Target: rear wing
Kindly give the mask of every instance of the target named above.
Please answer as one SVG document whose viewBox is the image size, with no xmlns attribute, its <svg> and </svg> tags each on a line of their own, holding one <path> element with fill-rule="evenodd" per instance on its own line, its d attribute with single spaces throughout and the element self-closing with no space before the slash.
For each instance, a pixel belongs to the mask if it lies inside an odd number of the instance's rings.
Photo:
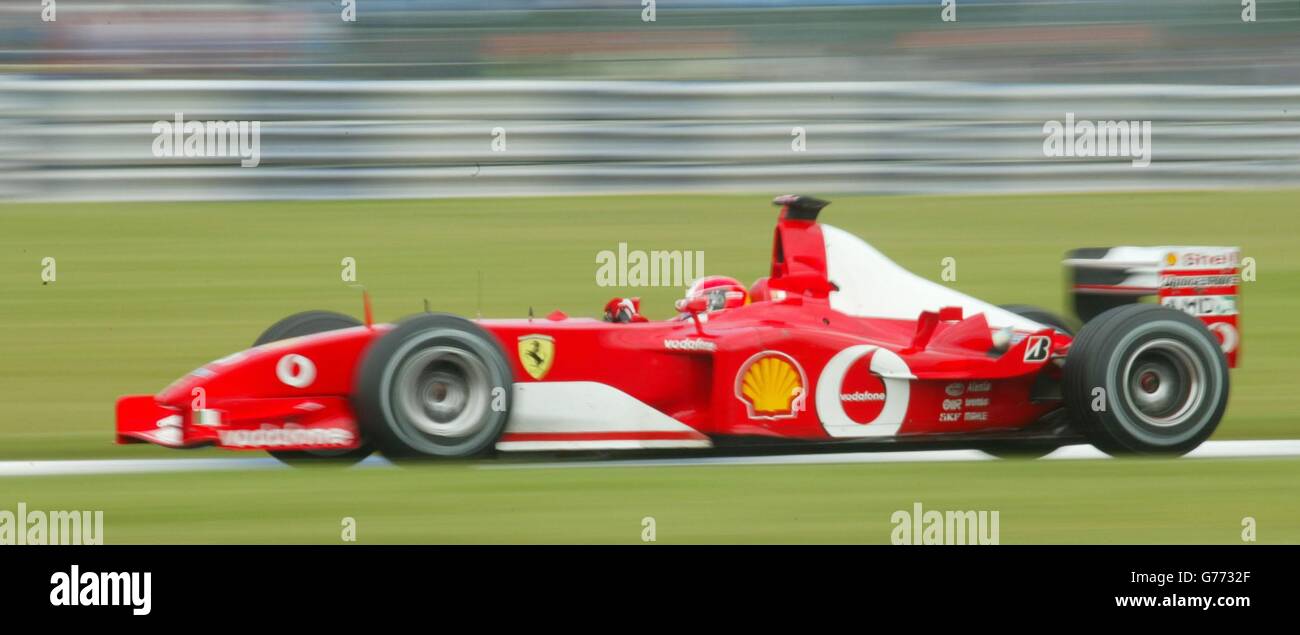
<svg viewBox="0 0 1300 635">
<path fill-rule="evenodd" d="M 1230 366 L 1236 368 L 1241 346 L 1239 315 L 1240 251 L 1237 247 L 1206 247 L 1165 246 L 1161 247 L 1120 247 L 1075 249 L 1064 260 L 1074 311 L 1085 322 L 1113 307 L 1136 302 L 1145 297 L 1154 296 L 1161 305 L 1180 310 L 1201 320 L 1218 339 Z"/>
</svg>

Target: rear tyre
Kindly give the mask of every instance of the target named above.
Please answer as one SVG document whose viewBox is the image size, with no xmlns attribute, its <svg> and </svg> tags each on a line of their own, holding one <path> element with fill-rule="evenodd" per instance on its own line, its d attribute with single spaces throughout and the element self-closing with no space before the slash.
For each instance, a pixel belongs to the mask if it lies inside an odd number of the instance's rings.
<svg viewBox="0 0 1300 635">
<path fill-rule="evenodd" d="M 494 336 L 469 320 L 446 314 L 421 314 L 405 320 L 370 346 L 360 367 L 354 397 L 363 432 L 391 459 L 468 457 L 483 454 L 492 448 L 508 420 L 513 373 Z"/>
<path fill-rule="evenodd" d="M 1197 447 L 1214 432 L 1225 410 L 1229 391 L 1228 367 L 1217 340 L 1201 322 L 1181 312 L 1152 304 L 1133 304 L 1110 309 L 1085 325 L 1071 345 L 1065 364 L 1062 386 L 1066 407 L 1077 427 L 1100 449 L 1111 454 L 1183 454 Z"/>
<path fill-rule="evenodd" d="M 273 342 L 323 332 L 360 326 L 361 322 L 348 315 L 327 311 L 307 311 L 286 317 L 272 325 L 255 340 L 254 347 Z M 267 451 L 275 458 L 289 465 L 311 465 L 332 464 L 349 465 L 357 463 L 370 455 L 374 450 L 363 441 L 362 445 L 356 449 L 337 450 Z"/>
<path fill-rule="evenodd" d="M 1011 304 L 999 306 L 1003 309 L 1023 317 L 1053 328 L 1067 335 L 1073 335 L 1075 331 L 1072 325 L 1062 317 L 1044 309 L 1029 305 Z"/>
</svg>

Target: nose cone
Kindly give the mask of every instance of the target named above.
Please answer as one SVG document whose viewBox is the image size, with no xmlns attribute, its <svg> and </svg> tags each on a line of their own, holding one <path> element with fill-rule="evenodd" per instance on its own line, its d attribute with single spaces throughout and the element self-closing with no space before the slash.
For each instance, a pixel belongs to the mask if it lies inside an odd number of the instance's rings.
<svg viewBox="0 0 1300 635">
<path fill-rule="evenodd" d="M 156 395 L 157 402 L 173 407 L 186 408 L 192 400 L 207 394 L 211 384 L 223 375 L 238 372 L 242 365 L 256 349 L 249 349 L 214 361 L 204 365 L 179 378 Z"/>
<path fill-rule="evenodd" d="M 375 328 L 356 327 L 273 342 L 235 353 L 202 366 L 179 379 L 157 395 L 158 402 L 174 407 L 188 408 L 195 398 L 203 397 L 209 403 L 235 399 L 316 396 L 346 396 L 351 395 L 355 369 L 368 344 L 392 327 L 378 324 Z"/>
</svg>

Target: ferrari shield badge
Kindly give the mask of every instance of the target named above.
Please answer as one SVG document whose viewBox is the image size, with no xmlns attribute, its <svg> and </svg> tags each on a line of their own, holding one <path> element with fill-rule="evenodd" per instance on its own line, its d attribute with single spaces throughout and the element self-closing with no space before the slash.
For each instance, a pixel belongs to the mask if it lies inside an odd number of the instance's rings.
<svg viewBox="0 0 1300 635">
<path fill-rule="evenodd" d="M 555 346 L 554 339 L 550 336 L 538 334 L 519 336 L 518 345 L 519 359 L 524 369 L 533 379 L 540 380 L 546 376 L 552 366 L 555 353 Z"/>
</svg>

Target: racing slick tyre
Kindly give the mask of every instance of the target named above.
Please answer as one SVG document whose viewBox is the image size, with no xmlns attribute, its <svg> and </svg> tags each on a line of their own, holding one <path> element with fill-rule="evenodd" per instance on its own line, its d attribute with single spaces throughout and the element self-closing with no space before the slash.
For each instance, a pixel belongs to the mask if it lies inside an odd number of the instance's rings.
<svg viewBox="0 0 1300 635">
<path fill-rule="evenodd" d="M 404 320 L 370 346 L 357 372 L 354 400 L 363 433 L 390 459 L 441 457 L 449 458 L 474 456 L 492 449 L 508 419 L 512 389 L 512 371 L 495 337 L 469 320 L 451 314 L 420 314 Z"/>
<path fill-rule="evenodd" d="M 998 307 L 1020 316 L 1051 327 L 1067 335 L 1073 335 L 1075 331 L 1073 327 L 1062 317 L 1043 309 L 1029 305 L 1010 304 Z"/>
<path fill-rule="evenodd" d="M 360 326 L 362 323 L 353 317 L 339 313 L 318 310 L 298 313 L 285 318 L 275 323 L 260 335 L 253 345 L 257 346 L 280 340 L 323 332 Z M 274 457 L 287 464 L 298 465 L 333 463 L 349 465 L 359 462 L 371 454 L 374 450 L 363 442 L 362 446 L 354 449 L 336 450 L 267 451 Z"/>
<path fill-rule="evenodd" d="M 991 441 L 979 444 L 976 449 L 999 459 L 1018 459 L 1029 460 L 1041 458 L 1051 453 L 1061 446 L 1057 443 L 1031 443 L 1019 441 L 995 442 Z"/>
<path fill-rule="evenodd" d="M 978 443 L 972 447 L 996 458 L 1029 460 L 1041 458 L 1070 443 L 1071 439 L 1055 439 L 1058 430 L 1067 430 L 1071 428 L 1069 416 L 1062 407 L 1046 415 L 1033 425 L 1040 427 L 1040 436 L 1025 438 L 992 439 Z"/>
<path fill-rule="evenodd" d="M 1182 312 L 1152 304 L 1132 304 L 1111 309 L 1085 324 L 1071 346 L 1065 364 L 1062 389 L 1066 407 L 1078 429 L 1098 448 L 1110 454 L 1183 454 L 1193 449 L 1213 433 L 1225 410 L 1229 389 L 1228 368 L 1218 342 L 1203 323 Z"/>
</svg>

